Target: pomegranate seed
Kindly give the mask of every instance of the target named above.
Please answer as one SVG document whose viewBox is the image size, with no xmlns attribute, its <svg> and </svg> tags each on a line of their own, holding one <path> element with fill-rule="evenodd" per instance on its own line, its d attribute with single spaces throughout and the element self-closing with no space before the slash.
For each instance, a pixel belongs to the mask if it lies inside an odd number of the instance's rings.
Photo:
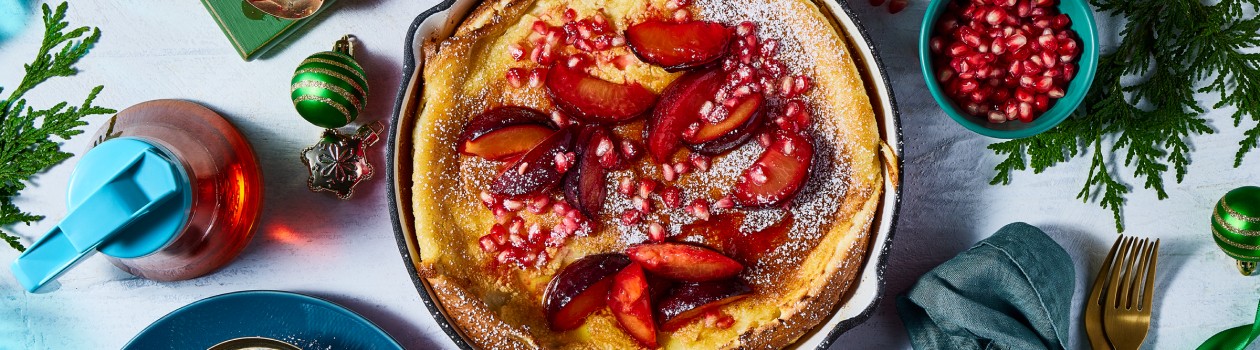
<svg viewBox="0 0 1260 350">
<path fill-rule="evenodd" d="M 550 208 L 550 203 L 551 199 L 548 195 L 542 194 L 537 194 L 527 199 L 529 209 L 532 213 L 537 214 L 541 214 L 546 212 L 546 210 Z"/>
<path fill-rule="evenodd" d="M 1076 41 L 1070 38 L 1059 40 L 1058 46 L 1058 50 L 1060 54 L 1064 54 L 1069 55 L 1077 53 L 1078 45 Z"/>
<path fill-rule="evenodd" d="M 961 37 L 962 42 L 969 46 L 974 48 L 978 48 L 981 44 L 981 40 L 980 36 L 974 33 L 968 32 Z"/>
<path fill-rule="evenodd" d="M 649 239 L 654 242 L 663 242 L 665 238 L 664 228 L 659 222 L 654 222 L 649 224 L 648 231 Z"/>
<path fill-rule="evenodd" d="M 672 182 L 677 180 L 677 174 L 672 166 L 666 164 L 662 164 L 661 169 L 664 180 Z"/>
<path fill-rule="evenodd" d="M 1070 63 L 1065 63 L 1062 69 L 1063 71 L 1063 80 L 1069 81 L 1073 79 L 1077 71 L 1077 65 Z"/>
<path fill-rule="evenodd" d="M 621 223 L 624 225 L 629 226 L 638 224 L 641 220 L 643 216 L 643 213 L 637 210 L 626 209 L 628 210 L 623 211 L 620 217 Z"/>
<path fill-rule="evenodd" d="M 536 33 L 546 35 L 550 26 L 544 21 L 539 20 L 534 22 L 532 26 L 532 30 Z"/>
<path fill-rule="evenodd" d="M 758 141 L 759 145 L 763 147 L 767 147 L 770 145 L 771 141 L 771 136 L 767 133 L 763 133 L 758 136 Z"/>
<path fill-rule="evenodd" d="M 1032 5 L 1029 0 L 1019 0 L 1017 4 L 1015 5 L 1016 9 L 1017 16 L 1022 17 L 1027 17 L 1031 11 Z"/>
<path fill-rule="evenodd" d="M 618 192 L 626 196 L 630 196 L 634 193 L 635 189 L 635 185 L 634 180 L 628 177 L 622 177 L 618 183 Z"/>
<path fill-rule="evenodd" d="M 980 88 L 972 92 L 968 97 L 974 102 L 978 103 L 986 101 L 991 94 L 991 89 L 986 87 Z"/>
<path fill-rule="evenodd" d="M 497 204 L 497 200 L 493 195 L 486 191 L 482 191 L 479 195 L 479 197 L 482 202 L 487 208 L 493 207 Z"/>
<path fill-rule="evenodd" d="M 712 208 L 716 209 L 720 209 L 724 210 L 733 208 L 734 204 L 733 200 L 728 196 L 726 196 L 713 203 Z"/>
<path fill-rule="evenodd" d="M 746 21 L 740 23 L 736 28 L 736 34 L 740 36 L 747 36 L 752 34 L 756 29 L 756 24 Z"/>
<path fill-rule="evenodd" d="M 1046 68 L 1051 68 L 1057 66 L 1058 57 L 1049 51 L 1043 51 L 1041 54 L 1041 58 Z"/>
<path fill-rule="evenodd" d="M 780 85 L 779 90 L 784 97 L 791 97 L 794 85 L 791 77 L 785 76 L 780 79 Z"/>
<path fill-rule="evenodd" d="M 952 57 L 959 57 L 969 53 L 973 50 L 966 45 L 962 43 L 953 43 L 949 48 L 948 54 Z"/>
<path fill-rule="evenodd" d="M 514 60 L 519 61 L 523 59 L 525 55 L 525 51 L 522 45 L 518 43 L 514 43 L 516 44 L 509 45 L 508 50 L 509 54 Z"/>
<path fill-rule="evenodd" d="M 542 231 L 540 223 L 535 222 L 529 227 L 528 232 L 528 237 L 530 241 L 538 241 L 541 236 Z"/>
<path fill-rule="evenodd" d="M 613 143 L 610 139 L 605 137 L 600 139 L 596 149 L 596 156 L 601 157 L 605 155 L 613 152 Z"/>
<path fill-rule="evenodd" d="M 1034 55 L 1034 57 L 1030 57 L 1023 62 L 1024 74 L 1029 74 L 1030 77 L 1033 74 L 1041 73 L 1042 69 L 1045 68 L 1045 60 L 1041 60 L 1041 55 Z"/>
<path fill-rule="evenodd" d="M 621 152 L 625 159 L 630 160 L 636 159 L 640 154 L 640 148 L 633 141 L 627 140 L 623 140 L 621 143 Z"/>
<path fill-rule="evenodd" d="M 569 120 L 566 115 L 558 110 L 551 111 L 551 119 L 556 125 L 561 127 L 569 125 Z"/>
<path fill-rule="evenodd" d="M 651 196 L 651 194 L 655 193 L 658 183 L 650 179 L 645 178 L 639 180 L 638 186 L 637 188 L 639 197 L 647 198 Z"/>
<path fill-rule="evenodd" d="M 707 156 L 702 155 L 697 153 L 693 153 L 690 157 L 691 162 L 698 170 L 703 172 L 709 170 L 711 163 L 711 159 Z"/>
<path fill-rule="evenodd" d="M 1018 106 L 1018 119 L 1025 122 L 1030 122 L 1033 117 L 1033 107 L 1031 103 L 1027 102 L 1020 102 Z"/>
<path fill-rule="evenodd" d="M 525 224 L 524 220 L 518 217 L 512 219 L 510 227 L 508 228 L 508 232 L 510 235 L 517 236 L 525 229 Z"/>
<path fill-rule="evenodd" d="M 565 227 L 567 232 L 576 232 L 581 228 L 581 224 L 577 220 L 576 216 L 566 216 L 562 221 Z M 570 214 L 576 214 L 576 211 L 571 211 Z"/>
<path fill-rule="evenodd" d="M 1054 36 L 1049 34 L 1039 36 L 1037 41 L 1040 46 L 1044 49 L 1052 52 L 1058 49 L 1058 42 Z"/>
<path fill-rule="evenodd" d="M 931 47 L 932 53 L 941 53 L 941 50 L 945 50 L 945 39 L 939 38 L 941 37 L 931 38 L 930 42 L 927 42 L 927 47 Z"/>
<path fill-rule="evenodd" d="M 557 172 L 562 173 L 566 173 L 571 167 L 576 158 L 575 154 L 572 152 L 567 152 L 563 153 L 555 153 L 555 165 Z"/>
<path fill-rule="evenodd" d="M 994 55 L 1000 55 L 1004 53 L 1007 49 L 1005 41 L 1002 37 L 998 37 L 993 39 L 990 50 Z"/>
<path fill-rule="evenodd" d="M 564 201 L 558 201 L 553 204 L 553 210 L 557 215 L 562 216 L 566 215 L 572 208 Z"/>
<path fill-rule="evenodd" d="M 1050 29 L 1051 23 L 1050 19 L 1043 16 L 1035 17 L 1032 23 L 1033 27 L 1037 28 Z"/>
<path fill-rule="evenodd" d="M 1005 11 L 998 7 L 994 7 L 987 13 L 985 17 L 985 21 L 991 25 L 997 25 L 1005 21 L 1008 15 Z"/>
<path fill-rule="evenodd" d="M 708 203 L 703 199 L 697 197 L 687 208 L 689 213 L 694 216 L 698 219 L 702 221 L 709 221 L 711 213 L 710 212 Z"/>
<path fill-rule="evenodd" d="M 1054 86 L 1047 91 L 1047 97 L 1057 99 L 1064 97 L 1065 93 L 1064 89 L 1058 86 Z"/>
<path fill-rule="evenodd" d="M 965 107 L 969 114 L 976 116 L 980 116 L 983 115 L 985 110 L 984 107 L 979 104 L 975 103 L 967 103 Z"/>
<path fill-rule="evenodd" d="M 516 214 L 501 207 L 496 207 L 492 208 L 492 212 L 495 218 L 496 223 L 501 224 L 505 224 L 515 217 Z"/>
<path fill-rule="evenodd" d="M 1044 61 L 1041 56 L 1042 55 L 1034 55 L 1030 57 L 1029 58 L 1030 63 L 1031 62 L 1033 66 L 1038 66 L 1037 71 L 1039 72 L 1041 67 L 1044 67 Z M 1026 66 L 1025 69 L 1027 70 L 1031 70 L 1030 68 Z"/>
<path fill-rule="evenodd" d="M 793 94 L 800 94 L 805 92 L 809 90 L 812 86 L 810 77 L 804 76 L 805 75 L 795 76 L 794 81 Z"/>
<path fill-rule="evenodd" d="M 1012 100 L 1007 100 L 1003 105 L 1002 109 L 1005 115 L 1009 119 L 1013 119 L 1017 117 L 1019 113 L 1019 102 Z"/>
<path fill-rule="evenodd" d="M 572 21 L 577 18 L 576 17 L 577 15 L 575 10 L 571 8 L 567 8 L 563 13 L 563 17 L 565 21 Z"/>
<path fill-rule="evenodd" d="M 1043 71 L 1043 76 L 1053 77 L 1051 78 L 1057 77 L 1061 75 L 1061 68 L 1050 68 L 1052 69 L 1047 69 L 1044 73 Z"/>
<path fill-rule="evenodd" d="M 959 91 L 965 93 L 969 93 L 973 91 L 979 87 L 979 84 L 973 79 L 966 79 L 961 81 L 959 88 Z"/>
<path fill-rule="evenodd" d="M 521 68 L 512 68 L 507 71 L 506 76 L 509 85 L 515 88 L 521 88 L 524 84 L 525 69 Z"/>
<path fill-rule="evenodd" d="M 1034 109 L 1038 112 L 1043 112 L 1049 109 L 1049 97 L 1046 95 L 1037 95 L 1033 105 Z"/>
<path fill-rule="evenodd" d="M 1020 48 L 1027 44 L 1027 37 L 1021 34 L 1015 34 L 1006 38 L 1005 42 L 1008 49 L 1012 49 L 1012 50 Z"/>
<path fill-rule="evenodd" d="M 1023 88 L 1018 88 L 1015 93 L 1015 97 L 1017 101 L 1023 102 L 1027 102 L 1032 103 L 1034 98 L 1033 94 L 1029 91 Z"/>
<path fill-rule="evenodd" d="M 1033 88 L 1037 91 L 1043 93 L 1048 92 L 1053 85 L 1053 78 L 1044 76 L 1037 79 Z"/>
<path fill-rule="evenodd" d="M 679 208 L 682 204 L 681 190 L 678 188 L 673 186 L 669 186 L 661 190 L 660 194 L 662 203 L 666 205 L 666 207 L 671 208 Z"/>
<path fill-rule="evenodd" d="M 616 47 L 620 47 L 625 45 L 626 44 L 626 40 L 624 37 L 620 36 L 615 36 L 617 37 L 613 37 L 610 41 L 611 46 Z"/>
<path fill-rule="evenodd" d="M 1006 121 L 1006 116 L 1000 112 L 996 111 L 988 111 L 988 121 L 992 123 L 1002 123 Z"/>
<path fill-rule="evenodd" d="M 673 17 L 675 21 L 682 22 L 687 21 L 690 17 L 690 12 L 686 9 L 678 9 L 673 13 Z"/>
<path fill-rule="evenodd" d="M 487 253 L 491 253 L 495 252 L 498 248 L 497 244 L 495 244 L 493 237 L 489 234 L 482 236 L 479 240 L 480 245 L 483 251 Z"/>
<path fill-rule="evenodd" d="M 775 39 L 767 39 L 763 44 L 760 49 L 762 56 L 774 56 L 778 53 L 779 41 Z M 937 50 L 939 53 L 939 46 Z"/>
<path fill-rule="evenodd" d="M 1008 76 L 1019 76 L 1024 72 L 1023 67 L 1021 63 L 1017 61 L 1010 62 L 1007 72 Z"/>
<path fill-rule="evenodd" d="M 1056 29 L 1062 29 L 1067 27 L 1071 25 L 1071 21 L 1069 17 L 1065 14 L 1060 14 L 1053 17 L 1051 26 Z"/>
<path fill-rule="evenodd" d="M 529 81 L 528 85 L 535 88 L 540 87 L 544 81 L 546 76 L 546 68 L 537 68 L 532 70 L 529 77 Z"/>
<path fill-rule="evenodd" d="M 1001 102 L 1005 101 L 1010 100 L 1010 90 L 1004 89 L 996 89 L 993 93 L 991 101 L 996 102 Z"/>
<path fill-rule="evenodd" d="M 632 206 L 637 210 L 644 213 L 648 213 L 652 211 L 651 202 L 642 197 L 637 197 L 637 196 L 632 199 Z"/>
</svg>

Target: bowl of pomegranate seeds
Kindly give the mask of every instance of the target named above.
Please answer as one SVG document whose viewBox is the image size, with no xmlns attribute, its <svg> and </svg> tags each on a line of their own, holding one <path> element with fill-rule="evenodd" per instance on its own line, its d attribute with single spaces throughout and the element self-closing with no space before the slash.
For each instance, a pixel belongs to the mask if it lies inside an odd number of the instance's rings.
<svg viewBox="0 0 1260 350">
<path fill-rule="evenodd" d="M 920 31 L 919 57 L 923 74 L 932 96 L 949 116 L 966 128 L 986 136 L 1009 139 L 1027 137 L 1049 130 L 1067 118 L 1083 100 L 1093 80 L 1098 60 L 1097 32 L 1091 7 L 1086 0 L 936 0 L 929 5 Z"/>
</svg>

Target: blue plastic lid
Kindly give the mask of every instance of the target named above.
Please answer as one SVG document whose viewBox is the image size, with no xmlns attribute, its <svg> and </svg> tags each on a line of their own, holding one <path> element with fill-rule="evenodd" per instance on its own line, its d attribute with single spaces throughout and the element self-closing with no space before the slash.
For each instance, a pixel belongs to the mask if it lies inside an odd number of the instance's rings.
<svg viewBox="0 0 1260 350">
<path fill-rule="evenodd" d="M 11 266 L 19 282 L 30 292 L 52 280 L 97 249 L 111 256 L 122 258 L 134 258 L 154 253 L 169 244 L 184 228 L 191 208 L 191 184 L 177 161 L 161 148 L 139 139 L 117 138 L 102 143 L 85 154 L 72 174 L 68 190 L 68 206 L 71 210 L 62 221 L 47 234 L 28 248 Z"/>
</svg>

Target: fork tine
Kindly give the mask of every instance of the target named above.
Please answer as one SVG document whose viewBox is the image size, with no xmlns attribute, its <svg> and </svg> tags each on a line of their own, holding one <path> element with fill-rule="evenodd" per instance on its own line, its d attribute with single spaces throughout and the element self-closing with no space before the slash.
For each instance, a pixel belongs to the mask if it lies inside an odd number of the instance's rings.
<svg viewBox="0 0 1260 350">
<path fill-rule="evenodd" d="M 1107 278 L 1111 271 L 1116 254 L 1126 237 L 1120 234 L 1117 238 L 1103 262 L 1101 266 L 1094 282 L 1089 301 L 1097 305 L 1101 306 L 1105 300 L 1103 290 L 1105 289 Z"/>
<path fill-rule="evenodd" d="M 1159 239 L 1156 239 L 1153 244 L 1152 248 L 1148 254 L 1149 266 L 1145 280 L 1144 293 L 1142 299 L 1142 308 L 1140 309 L 1144 314 L 1149 315 L 1152 309 L 1150 306 L 1152 302 L 1154 288 L 1153 287 L 1155 280 L 1157 268 L 1159 241 Z"/>
<path fill-rule="evenodd" d="M 1137 307 L 1141 284 L 1143 278 L 1147 260 L 1145 255 L 1149 249 L 1148 239 L 1144 238 L 1135 244 L 1134 250 L 1130 256 L 1130 264 L 1126 272 L 1126 278 L 1128 286 L 1127 291 L 1124 295 L 1122 302 L 1125 309 L 1133 309 Z"/>
<path fill-rule="evenodd" d="M 1134 238 L 1127 236 L 1121 246 L 1120 252 L 1112 266 L 1109 279 L 1109 283 L 1106 296 L 1109 301 L 1110 307 L 1115 308 L 1119 306 L 1118 296 L 1120 292 L 1119 289 L 1121 284 L 1121 273 L 1125 266 L 1124 259 L 1128 254 L 1129 248 L 1132 243 Z"/>
</svg>

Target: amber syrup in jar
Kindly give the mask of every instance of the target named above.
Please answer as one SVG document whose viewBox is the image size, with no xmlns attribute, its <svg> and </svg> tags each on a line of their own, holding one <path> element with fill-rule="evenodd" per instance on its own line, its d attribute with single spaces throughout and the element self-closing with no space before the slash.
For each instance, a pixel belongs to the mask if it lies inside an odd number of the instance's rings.
<svg viewBox="0 0 1260 350">
<path fill-rule="evenodd" d="M 191 184 L 192 204 L 184 226 L 173 240 L 163 248 L 151 254 L 136 258 L 107 257 L 116 266 L 136 276 L 159 281 L 185 280 L 208 274 L 229 263 L 247 246 L 252 237 L 259 217 L 263 191 L 259 166 L 251 146 L 239 131 L 215 112 L 196 103 L 174 100 L 157 100 L 142 103 L 121 111 L 97 132 L 93 146 L 110 139 L 122 137 L 138 139 L 162 148 L 181 165 Z"/>
</svg>

